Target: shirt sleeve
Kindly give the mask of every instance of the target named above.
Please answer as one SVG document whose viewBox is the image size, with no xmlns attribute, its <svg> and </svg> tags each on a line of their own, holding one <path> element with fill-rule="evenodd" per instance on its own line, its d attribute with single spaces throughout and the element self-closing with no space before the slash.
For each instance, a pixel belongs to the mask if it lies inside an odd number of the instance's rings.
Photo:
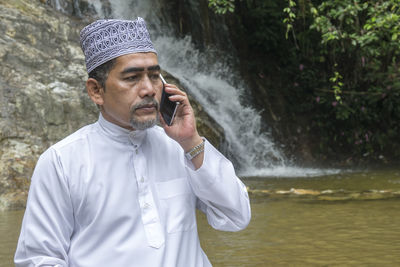
<svg viewBox="0 0 400 267">
<path fill-rule="evenodd" d="M 46 266 L 55 266 L 64 267 L 68 266 L 68 261 L 67 254 L 73 229 L 73 211 L 67 183 L 63 173 L 60 159 L 54 149 L 50 148 L 44 153 L 40 157 L 34 171 L 31 182 L 26 209 L 23 220 L 20 235 L 14 260 L 17 267 Z"/>
<path fill-rule="evenodd" d="M 195 171 L 190 161 L 186 159 L 186 167 L 189 174 L 189 182 L 198 200 L 197 206 L 206 214 L 208 222 L 212 227 L 218 230 L 229 231 L 238 231 L 244 229 L 249 224 L 251 217 L 251 212 L 249 199 L 246 187 L 236 175 L 232 163 L 227 159 L 206 140 L 205 143 L 204 160 L 202 166 Z"/>
</svg>

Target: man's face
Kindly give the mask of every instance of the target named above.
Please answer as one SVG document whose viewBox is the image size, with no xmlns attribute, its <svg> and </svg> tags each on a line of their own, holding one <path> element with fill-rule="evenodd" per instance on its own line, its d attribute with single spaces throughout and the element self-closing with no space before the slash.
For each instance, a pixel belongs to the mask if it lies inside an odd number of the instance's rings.
<svg viewBox="0 0 400 267">
<path fill-rule="evenodd" d="M 162 83 L 159 77 L 160 71 L 156 54 L 152 53 L 136 53 L 121 56 L 117 58 L 113 68 L 109 72 L 105 85 L 105 90 L 102 94 L 103 103 L 101 109 L 104 118 L 113 123 L 128 129 L 145 129 L 154 125 L 158 119 L 159 102 L 162 89 Z"/>
</svg>

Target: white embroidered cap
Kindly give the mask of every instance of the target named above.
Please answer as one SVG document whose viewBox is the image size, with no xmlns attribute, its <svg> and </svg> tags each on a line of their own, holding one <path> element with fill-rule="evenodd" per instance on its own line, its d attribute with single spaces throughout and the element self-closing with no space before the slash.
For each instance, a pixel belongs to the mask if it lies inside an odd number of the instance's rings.
<svg viewBox="0 0 400 267">
<path fill-rule="evenodd" d="M 110 19 L 106 19 L 98 20 L 90 24 L 81 30 L 80 35 L 80 43 L 85 57 L 87 72 L 89 73 L 94 69 L 104 63 L 119 56 L 133 53 L 146 52 L 152 52 L 157 53 L 150 39 L 150 35 L 146 27 L 145 21 L 139 17 L 137 19 L 132 21 L 128 20 Z"/>
</svg>

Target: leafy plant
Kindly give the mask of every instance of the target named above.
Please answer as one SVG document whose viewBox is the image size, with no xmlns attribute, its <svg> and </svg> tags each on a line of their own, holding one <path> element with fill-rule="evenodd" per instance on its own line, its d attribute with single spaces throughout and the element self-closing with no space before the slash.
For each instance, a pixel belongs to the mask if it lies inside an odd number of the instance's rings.
<svg viewBox="0 0 400 267">
<path fill-rule="evenodd" d="M 400 106 L 399 60 L 400 46 L 399 38 L 400 32 L 400 1 L 396 0 L 379 1 L 365 0 L 296 1 L 288 0 L 288 6 L 283 11 L 287 16 L 283 21 L 287 26 L 287 31 L 292 31 L 293 44 L 301 51 L 311 49 L 302 45 L 301 38 L 312 38 L 312 32 L 319 33 L 318 44 L 312 47 L 313 56 L 309 65 L 317 66 L 315 59 L 319 56 L 324 69 L 324 74 L 314 77 L 323 81 L 322 88 L 314 88 L 314 93 L 320 101 L 316 104 L 315 109 L 325 113 L 317 113 L 316 120 L 321 122 L 331 120 L 333 124 L 319 123 L 318 127 L 324 134 L 330 136 L 331 144 L 340 144 L 348 149 L 352 148 L 353 154 L 377 158 L 383 153 L 399 156 L 399 143 L 400 115 L 398 106 Z M 339 135 L 335 129 L 342 128 Z M 296 5 L 303 7 L 295 9 Z"/>
<path fill-rule="evenodd" d="M 234 12 L 235 7 L 234 0 L 208 0 L 209 4 L 208 3 L 209 7 L 213 9 L 215 13 L 220 14 L 224 14 L 228 12 L 232 13 L 233 12 Z"/>
<path fill-rule="evenodd" d="M 292 114 L 295 120 L 300 113 L 310 121 L 309 129 L 317 138 L 321 155 L 336 155 L 349 153 L 348 157 L 373 160 L 388 157 L 400 159 L 400 71 L 399 67 L 400 47 L 400 0 L 288 0 L 284 1 L 268 0 L 209 0 L 209 6 L 218 14 L 233 13 L 238 22 L 241 36 L 245 38 L 245 45 L 239 47 L 247 50 L 243 55 L 248 70 L 273 86 L 277 81 L 280 85 L 279 93 L 267 88 L 268 93 L 258 92 L 262 95 L 279 94 L 284 97 L 287 105 L 284 110 Z"/>
</svg>

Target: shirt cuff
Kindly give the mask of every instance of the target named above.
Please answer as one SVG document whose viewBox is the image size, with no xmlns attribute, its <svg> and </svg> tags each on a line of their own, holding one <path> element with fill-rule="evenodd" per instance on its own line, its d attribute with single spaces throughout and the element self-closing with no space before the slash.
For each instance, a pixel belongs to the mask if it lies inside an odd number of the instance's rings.
<svg viewBox="0 0 400 267">
<path fill-rule="evenodd" d="M 220 169 L 220 165 L 221 161 L 227 161 L 224 155 L 221 154 L 208 140 L 204 138 L 204 157 L 202 165 L 196 170 L 192 162 L 185 157 L 185 162 L 186 168 L 191 178 L 196 181 L 194 184 L 200 183 L 202 188 L 210 186 L 214 183 L 219 175 Z"/>
</svg>

